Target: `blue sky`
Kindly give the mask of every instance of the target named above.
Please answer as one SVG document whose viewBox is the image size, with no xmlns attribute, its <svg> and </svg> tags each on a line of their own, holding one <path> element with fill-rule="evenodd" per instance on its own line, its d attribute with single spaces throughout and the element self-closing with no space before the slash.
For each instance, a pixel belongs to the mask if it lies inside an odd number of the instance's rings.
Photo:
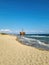
<svg viewBox="0 0 49 65">
<path fill-rule="evenodd" d="M 4 31 L 8 30 L 9 32 L 11 30 L 16 32 L 20 32 L 18 31 L 22 30 L 23 27 L 24 31 L 28 32 L 39 33 L 49 33 L 49 0 L 0 0 L 0 31 L 4 30 L 2 31 L 6 30 Z"/>
</svg>

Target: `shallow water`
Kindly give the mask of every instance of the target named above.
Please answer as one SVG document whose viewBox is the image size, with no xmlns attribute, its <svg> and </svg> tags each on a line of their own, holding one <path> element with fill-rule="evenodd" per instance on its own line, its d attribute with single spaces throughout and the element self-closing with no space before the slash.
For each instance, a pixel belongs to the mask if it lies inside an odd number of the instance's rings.
<svg viewBox="0 0 49 65">
<path fill-rule="evenodd" d="M 49 50 L 49 36 L 42 36 L 30 35 L 26 35 L 24 36 L 18 36 L 20 42 L 21 42 L 26 45 L 30 46 L 34 46 L 34 47 L 42 49 Z"/>
<path fill-rule="evenodd" d="M 49 44 L 49 35 L 44 34 L 46 35 L 39 34 L 41 35 L 33 35 L 29 34 L 31 35 L 25 35 L 25 37 L 38 40 L 45 43 L 45 44 Z"/>
</svg>

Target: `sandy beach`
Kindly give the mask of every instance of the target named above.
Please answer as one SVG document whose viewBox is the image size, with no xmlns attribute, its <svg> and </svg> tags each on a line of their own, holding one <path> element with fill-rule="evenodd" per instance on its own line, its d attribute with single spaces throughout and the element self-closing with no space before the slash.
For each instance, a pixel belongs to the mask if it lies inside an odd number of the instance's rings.
<svg viewBox="0 0 49 65">
<path fill-rule="evenodd" d="M 8 35 L 1 35 L 0 33 L 0 65 L 49 65 L 49 51 L 37 49 L 37 48 L 24 45 L 23 45 L 15 39 L 17 39 L 17 37 L 16 36 Z"/>
</svg>

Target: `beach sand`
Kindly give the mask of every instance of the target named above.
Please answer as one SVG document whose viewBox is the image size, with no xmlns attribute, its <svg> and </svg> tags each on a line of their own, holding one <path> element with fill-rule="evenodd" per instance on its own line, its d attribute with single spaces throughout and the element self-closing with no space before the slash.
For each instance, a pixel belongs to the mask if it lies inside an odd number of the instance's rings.
<svg viewBox="0 0 49 65">
<path fill-rule="evenodd" d="M 30 46 L 23 45 L 15 39 L 17 39 L 17 37 L 16 36 L 8 35 L 1 35 L 0 33 L 0 65 L 49 65 L 49 51 L 44 50 L 40 50 L 34 47 L 30 47 Z"/>
</svg>

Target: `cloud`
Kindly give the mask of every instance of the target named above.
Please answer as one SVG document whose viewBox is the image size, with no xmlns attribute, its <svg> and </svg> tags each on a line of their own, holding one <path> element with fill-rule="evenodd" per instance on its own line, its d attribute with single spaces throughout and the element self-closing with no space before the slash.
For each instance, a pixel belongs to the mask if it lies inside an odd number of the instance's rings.
<svg viewBox="0 0 49 65">
<path fill-rule="evenodd" d="M 33 34 L 44 33 L 46 31 L 38 30 L 25 30 L 23 31 L 27 33 L 25 34 Z M 17 30 L 14 32 L 18 33 L 23 30 Z"/>
<path fill-rule="evenodd" d="M 25 30 L 25 32 L 31 34 L 29 33 L 33 34 L 44 33 L 46 33 L 46 31 L 40 30 Z"/>
<path fill-rule="evenodd" d="M 25 33 L 26 31 L 26 34 L 33 34 L 44 33 L 49 33 L 49 32 L 48 32 L 41 30 L 24 30 Z M 6 29 L 0 29 L 0 33 L 14 33 L 19 34 L 20 31 L 21 31 L 23 30 L 18 29 L 20 30 L 14 30 Z"/>
<path fill-rule="evenodd" d="M 13 32 L 9 29 L 1 29 L 0 32 L 3 33 L 10 33 Z"/>
</svg>

